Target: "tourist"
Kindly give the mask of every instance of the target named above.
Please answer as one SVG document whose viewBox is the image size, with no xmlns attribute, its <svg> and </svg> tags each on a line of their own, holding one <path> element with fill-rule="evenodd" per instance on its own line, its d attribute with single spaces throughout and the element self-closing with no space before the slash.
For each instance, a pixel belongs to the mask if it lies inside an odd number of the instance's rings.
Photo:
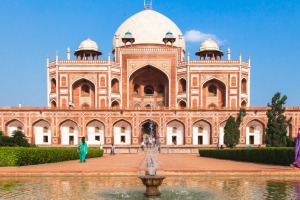
<svg viewBox="0 0 300 200">
<path fill-rule="evenodd" d="M 141 142 L 141 148 L 143 152 L 144 150 L 144 141 Z"/>
<path fill-rule="evenodd" d="M 152 138 L 150 136 L 149 143 L 150 149 L 152 149 Z"/>
<path fill-rule="evenodd" d="M 224 149 L 223 145 L 221 145 L 220 149 Z"/>
<path fill-rule="evenodd" d="M 158 152 L 160 153 L 161 149 L 161 143 L 159 138 L 157 141 Z"/>
<path fill-rule="evenodd" d="M 296 139 L 295 148 L 295 159 L 294 163 L 290 165 L 290 166 L 294 168 L 295 167 L 300 168 L 300 150 L 299 152 L 300 148 L 300 131 L 299 129 L 298 134 Z"/>
<path fill-rule="evenodd" d="M 85 137 L 83 137 L 82 136 L 81 141 L 78 145 L 78 149 L 79 157 L 81 163 L 86 162 L 86 157 L 88 153 L 88 145 L 86 141 L 85 142 Z"/>
<path fill-rule="evenodd" d="M 219 144 L 217 144 L 216 148 L 218 151 L 219 147 Z"/>
<path fill-rule="evenodd" d="M 113 143 L 112 143 L 110 155 L 115 155 L 115 147 Z"/>
</svg>

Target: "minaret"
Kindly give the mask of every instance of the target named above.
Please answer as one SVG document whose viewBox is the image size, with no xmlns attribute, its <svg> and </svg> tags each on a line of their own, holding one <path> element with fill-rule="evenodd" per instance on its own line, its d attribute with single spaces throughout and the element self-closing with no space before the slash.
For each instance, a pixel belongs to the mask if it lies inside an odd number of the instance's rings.
<svg viewBox="0 0 300 200">
<path fill-rule="evenodd" d="M 69 47 L 67 49 L 67 60 L 70 60 L 70 53 L 71 51 Z"/>
<path fill-rule="evenodd" d="M 231 60 L 231 51 L 229 47 L 227 50 L 228 61 L 229 60 Z"/>
</svg>

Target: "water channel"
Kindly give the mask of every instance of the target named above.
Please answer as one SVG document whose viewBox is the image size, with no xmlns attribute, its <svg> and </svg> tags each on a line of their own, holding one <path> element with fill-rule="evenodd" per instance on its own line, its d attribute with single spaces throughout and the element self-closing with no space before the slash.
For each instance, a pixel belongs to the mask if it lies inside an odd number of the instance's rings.
<svg viewBox="0 0 300 200">
<path fill-rule="evenodd" d="M 268 177 L 243 177 L 193 176 L 168 176 L 160 187 L 161 197 L 146 198 L 143 194 L 145 187 L 137 177 L 130 176 L 112 177 L 92 177 L 80 176 L 76 177 L 68 176 L 52 177 L 0 177 L 0 199 L 20 199 L 24 200 L 29 199 L 33 200 L 60 199 L 83 199 L 116 200 L 120 199 L 141 200 L 147 199 L 166 200 L 195 200 L 203 199 L 207 200 L 214 199 L 230 200 L 251 199 L 255 200 L 266 199 L 300 199 L 300 178 Z"/>
</svg>

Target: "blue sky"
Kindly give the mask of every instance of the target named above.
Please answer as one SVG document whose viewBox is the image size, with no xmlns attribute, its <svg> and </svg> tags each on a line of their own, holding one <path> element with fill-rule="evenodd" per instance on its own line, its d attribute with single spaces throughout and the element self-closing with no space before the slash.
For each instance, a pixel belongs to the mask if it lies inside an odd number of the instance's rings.
<svg viewBox="0 0 300 200">
<path fill-rule="evenodd" d="M 300 106 L 300 93 L 299 86 L 300 66 L 299 62 L 300 54 L 300 0 L 217 0 L 213 1 L 201 0 L 175 0 L 171 1 L 153 0 L 153 10 L 161 13 L 171 19 L 181 30 L 186 37 L 186 46 L 191 55 L 191 59 L 198 59 L 194 54 L 198 49 L 203 39 L 209 35 L 218 41 L 225 54 L 228 46 L 231 50 L 231 59 L 237 59 L 242 51 L 242 59 L 247 62 L 247 56 L 251 55 L 251 106 L 266 106 L 276 92 L 280 92 L 288 97 L 286 106 Z M 46 73 L 46 55 L 50 54 L 50 60 L 54 60 L 56 51 L 59 51 L 59 59 L 66 59 L 66 50 L 69 46 L 74 53 L 81 41 L 89 37 L 97 43 L 103 54 L 101 59 L 107 59 L 107 55 L 111 50 L 113 36 L 118 27 L 128 18 L 143 9 L 144 0 L 16 0 L 0 0 L 0 49 L 1 63 L 0 106 L 17 106 L 20 101 L 23 106 L 47 106 Z"/>
</svg>

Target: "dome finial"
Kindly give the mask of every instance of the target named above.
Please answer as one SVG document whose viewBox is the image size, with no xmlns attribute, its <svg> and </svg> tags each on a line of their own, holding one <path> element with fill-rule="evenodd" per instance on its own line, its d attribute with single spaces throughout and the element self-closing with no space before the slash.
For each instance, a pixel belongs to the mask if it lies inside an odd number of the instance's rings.
<svg viewBox="0 0 300 200">
<path fill-rule="evenodd" d="M 150 10 L 148 9 L 152 10 L 152 0 L 150 0 L 150 3 L 148 4 L 147 5 L 146 0 L 144 0 L 144 10 Z"/>
</svg>

